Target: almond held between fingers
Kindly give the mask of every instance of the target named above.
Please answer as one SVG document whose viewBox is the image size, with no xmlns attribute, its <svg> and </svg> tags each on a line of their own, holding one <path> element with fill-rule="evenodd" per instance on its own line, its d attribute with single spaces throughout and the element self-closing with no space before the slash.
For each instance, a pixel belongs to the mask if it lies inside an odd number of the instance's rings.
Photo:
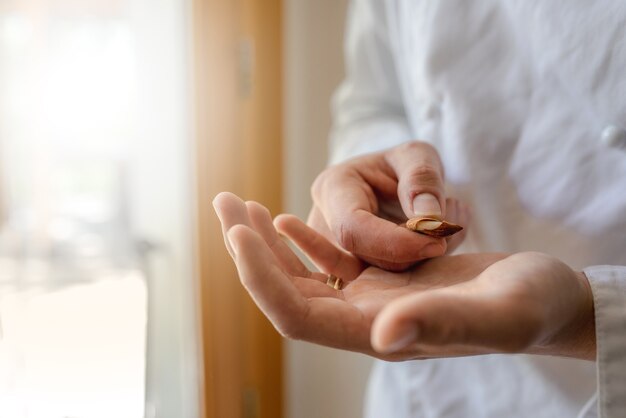
<svg viewBox="0 0 626 418">
<path fill-rule="evenodd" d="M 412 218 L 406 222 L 406 227 L 411 230 L 432 237 L 444 238 L 455 234 L 461 231 L 463 228 L 459 225 L 433 218 Z"/>
</svg>

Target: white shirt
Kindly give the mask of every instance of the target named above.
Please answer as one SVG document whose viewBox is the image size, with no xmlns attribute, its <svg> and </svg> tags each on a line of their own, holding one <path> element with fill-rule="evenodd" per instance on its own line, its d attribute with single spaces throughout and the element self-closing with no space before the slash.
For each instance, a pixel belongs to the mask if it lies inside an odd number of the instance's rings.
<svg viewBox="0 0 626 418">
<path fill-rule="evenodd" d="M 598 352 L 598 362 L 525 355 L 499 355 L 394 363 L 377 362 L 370 383 L 367 405 L 368 417 L 560 417 L 593 416 L 599 408 L 603 417 L 626 417 L 626 267 L 626 243 L 626 1 L 557 0 L 540 2 L 536 0 L 352 0 L 346 39 L 346 79 L 335 96 L 332 163 L 416 139 L 430 142 L 439 150 L 445 169 L 449 195 L 463 199 L 473 207 L 474 220 L 462 251 L 540 251 L 556 256 L 574 268 L 585 270 L 594 291 Z"/>
</svg>

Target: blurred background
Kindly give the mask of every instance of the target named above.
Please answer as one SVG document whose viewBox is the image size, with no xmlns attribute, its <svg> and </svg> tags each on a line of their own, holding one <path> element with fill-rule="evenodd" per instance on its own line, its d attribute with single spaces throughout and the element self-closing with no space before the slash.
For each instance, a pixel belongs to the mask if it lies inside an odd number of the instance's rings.
<svg viewBox="0 0 626 418">
<path fill-rule="evenodd" d="M 305 218 L 310 207 L 309 185 L 326 164 L 330 98 L 343 76 L 342 40 L 347 0 L 0 0 L 0 418 L 177 417 L 361 417 L 363 393 L 371 362 L 367 357 L 281 339 L 243 292 L 224 247 L 210 202 L 217 192 L 229 190 L 269 206 L 273 213 L 290 212 Z"/>
</svg>

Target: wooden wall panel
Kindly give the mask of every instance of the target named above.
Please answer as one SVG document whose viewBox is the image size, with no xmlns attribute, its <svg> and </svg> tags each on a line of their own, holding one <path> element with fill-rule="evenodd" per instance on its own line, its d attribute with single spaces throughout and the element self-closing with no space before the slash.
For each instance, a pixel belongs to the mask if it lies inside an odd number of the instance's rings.
<svg viewBox="0 0 626 418">
<path fill-rule="evenodd" d="M 198 255 L 201 280 L 200 301 L 202 308 L 202 331 L 204 351 L 204 411 L 207 418 L 252 417 L 276 418 L 282 416 L 282 340 L 250 300 L 238 281 L 235 269 L 224 247 L 219 226 L 210 202 L 219 191 L 231 190 L 246 199 L 257 200 L 270 208 L 275 215 L 281 208 L 282 124 L 281 0 L 194 0 L 193 6 L 197 156 L 198 221 Z"/>
</svg>

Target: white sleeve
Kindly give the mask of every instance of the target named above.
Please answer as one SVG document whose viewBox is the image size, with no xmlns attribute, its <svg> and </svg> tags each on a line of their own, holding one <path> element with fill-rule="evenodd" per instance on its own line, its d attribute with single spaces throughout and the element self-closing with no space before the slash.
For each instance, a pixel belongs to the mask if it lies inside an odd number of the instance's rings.
<svg viewBox="0 0 626 418">
<path fill-rule="evenodd" d="M 346 78 L 335 94 L 333 101 L 333 127 L 330 137 L 331 163 L 336 163 L 355 156 L 386 149 L 413 139 L 405 111 L 390 34 L 388 10 L 388 2 L 379 0 L 353 0 L 349 8 L 345 42 Z"/>
<path fill-rule="evenodd" d="M 587 268 L 584 272 L 591 284 L 594 300 L 596 335 L 598 382 L 598 413 L 601 418 L 611 418 L 624 417 L 626 412 L 626 267 L 610 266 L 595 266 Z"/>
</svg>

